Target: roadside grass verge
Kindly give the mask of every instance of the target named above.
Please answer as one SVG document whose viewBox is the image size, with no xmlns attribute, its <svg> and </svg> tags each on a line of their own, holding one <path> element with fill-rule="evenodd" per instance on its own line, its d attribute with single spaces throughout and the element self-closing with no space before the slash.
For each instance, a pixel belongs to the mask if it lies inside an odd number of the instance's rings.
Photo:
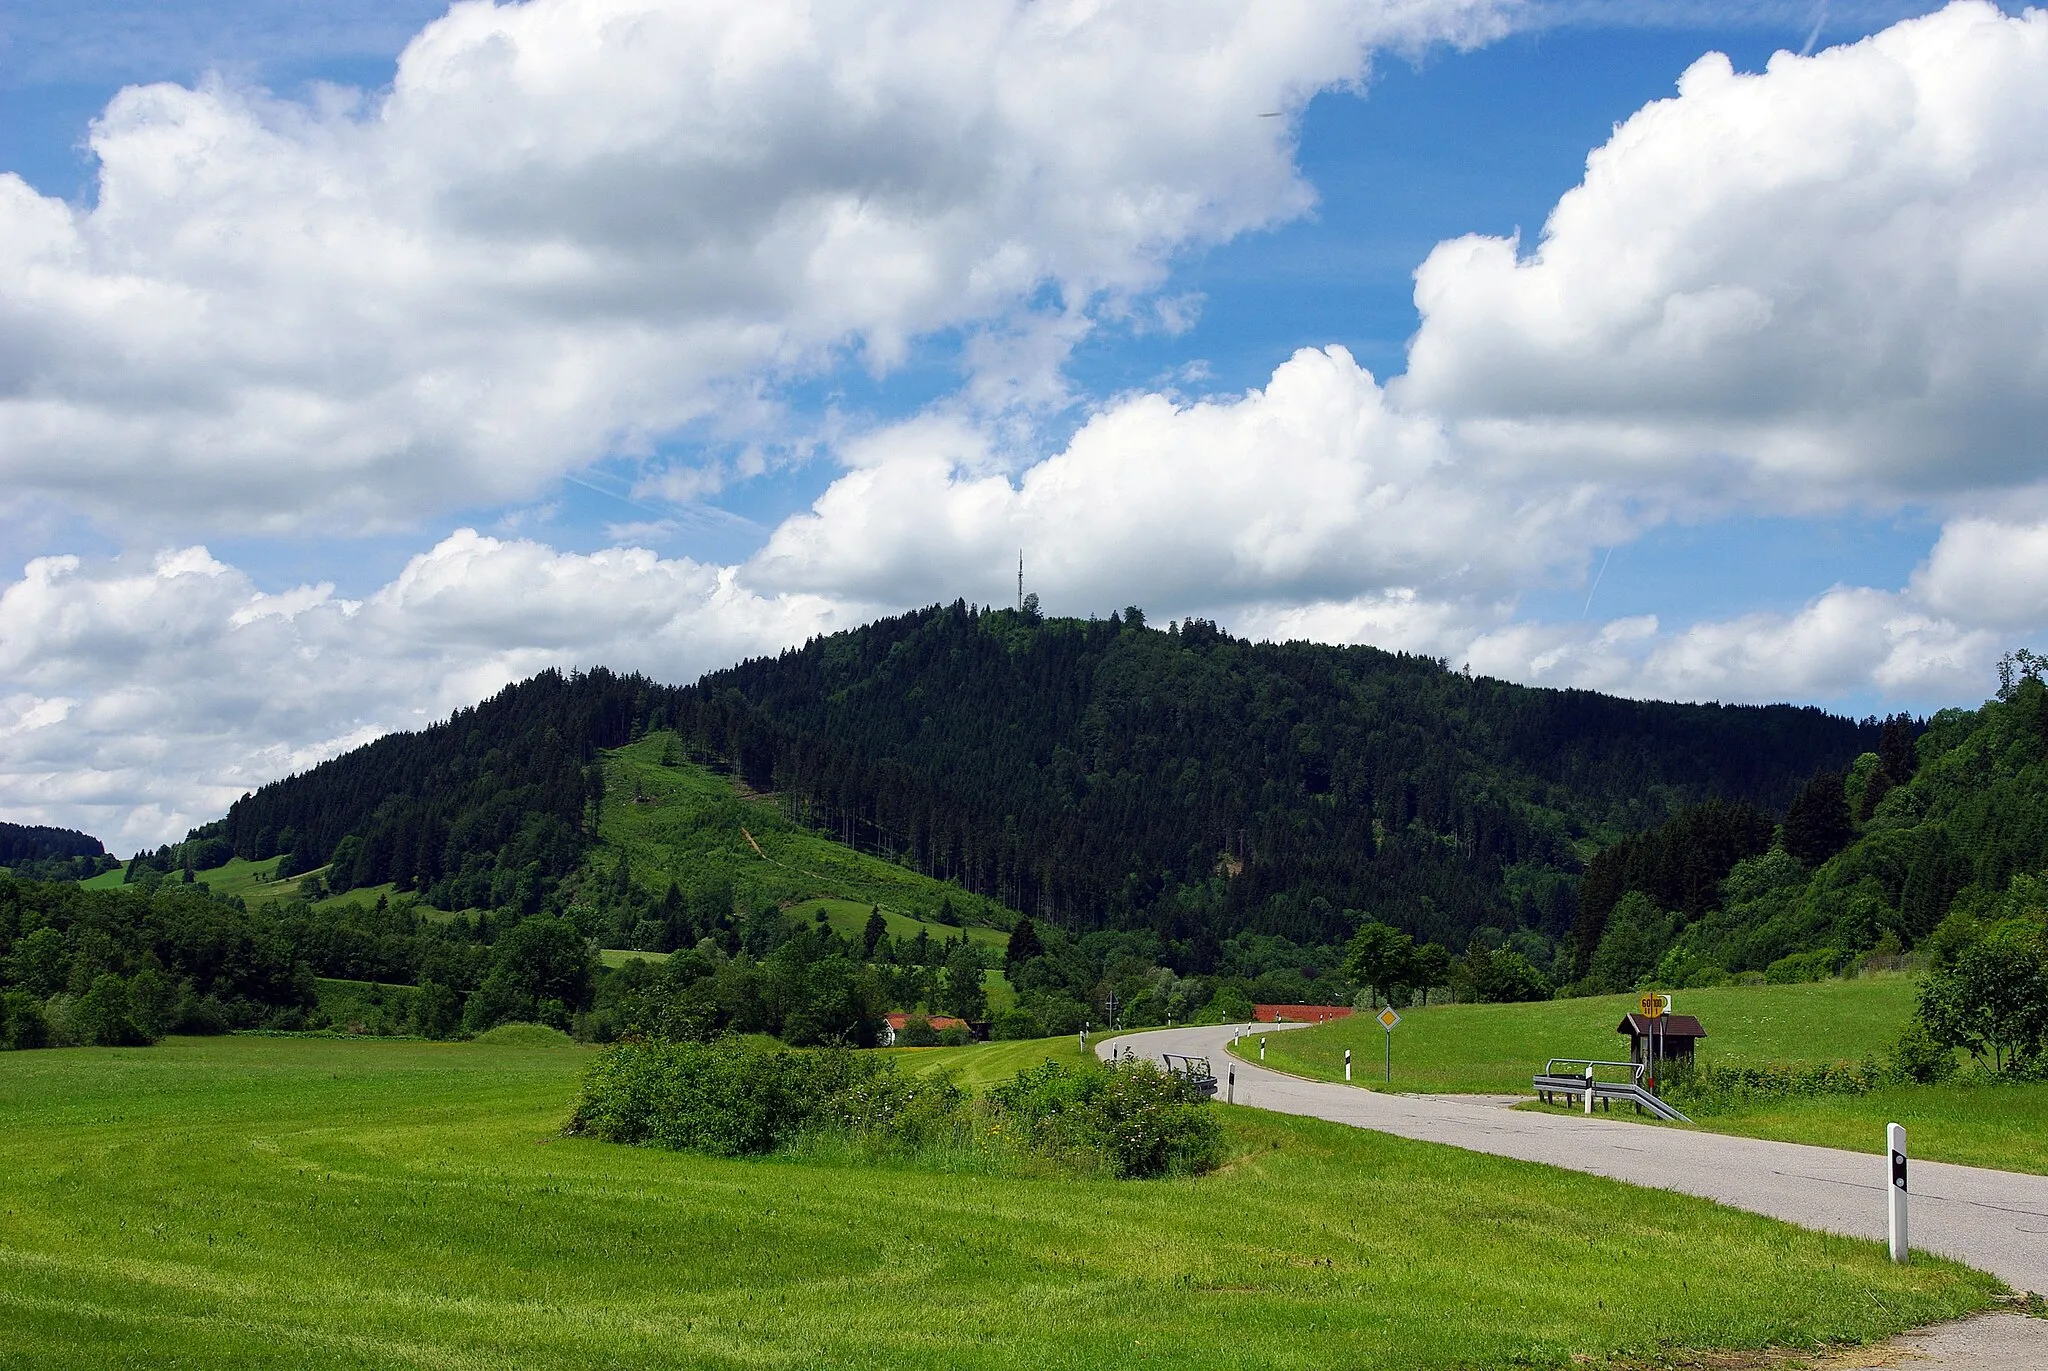
<svg viewBox="0 0 2048 1371">
<path fill-rule="evenodd" d="M 804 1160 L 730 1161 L 561 1137 L 589 1052 L 476 1044 L 231 1038 L 170 1040 L 154 1049 L 61 1050 L 0 1056 L 0 1365 L 51 1367 L 675 1367 L 1073 1368 L 1159 1364 L 1222 1368 L 1570 1366 L 1574 1358 L 1658 1360 L 1689 1352 L 1862 1341 L 1987 1307 L 1997 1283 L 1939 1259 L 1893 1267 L 1876 1244 L 1810 1233 L 1695 1199 L 1325 1124 L 1218 1106 L 1235 1157 L 1216 1176 L 1165 1182 L 998 1178 Z"/>
<path fill-rule="evenodd" d="M 2048 1083 L 1965 1082 L 1887 1087 L 1861 1095 L 1826 1095 L 1775 1100 L 1692 1114 L 1696 1124 L 1711 1131 L 1827 1146 L 1875 1154 L 1886 1151 L 1885 1125 L 1894 1121 L 1907 1127 L 1909 1152 L 1916 1158 L 2048 1175 Z"/>
</svg>

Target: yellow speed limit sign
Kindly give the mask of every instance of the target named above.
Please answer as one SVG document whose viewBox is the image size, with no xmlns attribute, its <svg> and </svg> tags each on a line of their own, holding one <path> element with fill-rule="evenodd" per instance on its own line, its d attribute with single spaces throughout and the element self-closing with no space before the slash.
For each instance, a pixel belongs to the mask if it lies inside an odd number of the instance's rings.
<svg viewBox="0 0 2048 1371">
<path fill-rule="evenodd" d="M 1662 995 L 1644 995 L 1639 1000 L 1639 1010 L 1644 1017 L 1655 1019 L 1666 1013 L 1669 1007 L 1669 998 Z"/>
</svg>

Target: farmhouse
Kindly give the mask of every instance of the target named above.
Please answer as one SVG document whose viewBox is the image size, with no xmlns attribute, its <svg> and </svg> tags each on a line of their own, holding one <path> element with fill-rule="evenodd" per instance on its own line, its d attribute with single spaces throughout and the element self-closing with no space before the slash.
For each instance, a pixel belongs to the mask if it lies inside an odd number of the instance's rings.
<svg viewBox="0 0 2048 1371">
<path fill-rule="evenodd" d="M 939 1015 L 914 1015 L 902 1012 L 893 1012 L 885 1015 L 880 1037 L 880 1046 L 891 1047 L 897 1045 L 899 1037 L 908 1022 L 914 1018 L 925 1019 L 934 1031 L 958 1028 L 972 1031 L 972 1026 L 966 1021 L 955 1017 Z"/>
</svg>

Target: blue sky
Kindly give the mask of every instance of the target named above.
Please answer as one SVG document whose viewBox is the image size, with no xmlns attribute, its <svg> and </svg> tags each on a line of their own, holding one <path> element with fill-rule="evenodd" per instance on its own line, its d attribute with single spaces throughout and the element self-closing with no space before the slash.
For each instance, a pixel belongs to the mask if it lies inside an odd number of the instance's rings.
<svg viewBox="0 0 2048 1371">
<path fill-rule="evenodd" d="M 2038 627 L 2039 472 L 2022 436 L 2043 402 L 2038 371 L 1975 364 L 2042 278 L 2033 250 L 2001 243 L 1989 286 L 1884 227 L 1934 215 L 1948 240 L 1978 242 L 2042 184 L 2039 29 L 1987 7 L 1847 5 L 1298 5 L 1266 25 L 1206 9 L 1170 40 L 1131 41 L 1164 12 L 1138 3 L 1050 38 L 992 1 L 951 26 L 908 15 L 864 67 L 805 49 L 769 53 L 736 104 L 697 90 L 708 46 L 761 57 L 765 28 L 725 5 L 555 4 L 447 20 L 425 4 L 30 4 L 0 19 L 0 168 L 19 175 L 13 303 L 0 296 L 0 443 L 16 447 L 0 548 L 0 812 L 165 833 L 268 775 L 437 713 L 548 662 L 614 661 L 680 680 L 736 656 L 934 598 L 1004 599 L 1019 542 L 1050 609 L 1211 615 L 1243 633 L 1382 642 L 1518 679 L 1688 698 L 1799 699 L 1854 713 L 1975 702 L 1997 653 Z M 949 50 L 1019 98 L 1005 103 L 948 78 Z M 615 52 L 601 24 L 646 12 L 650 34 Z M 2003 139 L 2018 150 L 1962 166 L 1939 150 Z M 1568 193 L 1580 208 L 1552 247 L 1538 235 Z M 1703 69 L 1676 101 L 1680 75 L 1718 51 L 1735 77 Z M 829 102 L 857 78 L 877 85 L 842 111 Z"/>
</svg>

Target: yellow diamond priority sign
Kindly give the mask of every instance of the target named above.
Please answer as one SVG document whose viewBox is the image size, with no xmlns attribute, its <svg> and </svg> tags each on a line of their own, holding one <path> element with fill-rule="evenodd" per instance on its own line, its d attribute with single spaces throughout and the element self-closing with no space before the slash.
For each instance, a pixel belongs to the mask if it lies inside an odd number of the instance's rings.
<svg viewBox="0 0 2048 1371">
<path fill-rule="evenodd" d="M 1385 1030 L 1391 1031 L 1402 1019 L 1390 1006 L 1382 1009 L 1376 1017 Z"/>
</svg>

